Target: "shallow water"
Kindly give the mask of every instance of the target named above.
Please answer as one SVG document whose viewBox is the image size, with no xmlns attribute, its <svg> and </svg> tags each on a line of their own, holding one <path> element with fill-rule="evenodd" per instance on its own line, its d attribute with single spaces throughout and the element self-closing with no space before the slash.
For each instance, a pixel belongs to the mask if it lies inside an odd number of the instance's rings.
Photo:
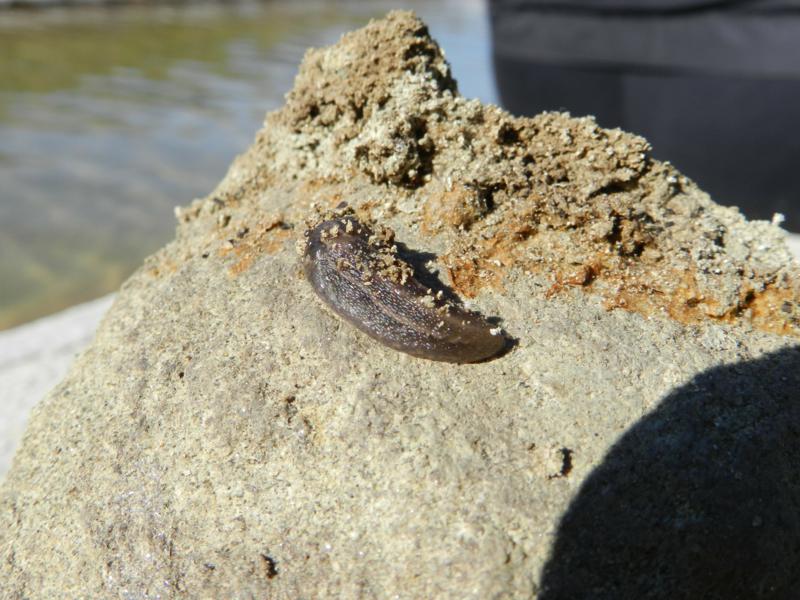
<svg viewBox="0 0 800 600">
<path fill-rule="evenodd" d="M 195 4 L 187 6 L 90 8 L 0 11 L 0 330 L 114 290 L 141 263 L 142 259 L 172 237 L 174 229 L 173 207 L 206 195 L 223 176 L 233 157 L 248 146 L 266 113 L 282 104 L 306 47 L 332 44 L 342 34 L 395 7 L 399 3 L 374 0 L 367 2 L 320 2 L 221 4 Z M 434 0 L 402 3 L 424 18 L 449 58 L 463 95 L 496 103 L 489 58 L 489 35 L 484 4 L 478 0 Z"/>
</svg>

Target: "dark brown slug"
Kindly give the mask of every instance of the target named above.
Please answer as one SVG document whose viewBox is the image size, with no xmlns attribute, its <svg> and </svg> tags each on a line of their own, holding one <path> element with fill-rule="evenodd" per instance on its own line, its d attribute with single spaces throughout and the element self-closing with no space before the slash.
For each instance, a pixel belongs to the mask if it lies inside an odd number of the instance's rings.
<svg viewBox="0 0 800 600">
<path fill-rule="evenodd" d="M 386 346 L 421 358 L 457 363 L 480 362 L 496 356 L 506 348 L 508 341 L 499 327 L 494 328 L 479 314 L 467 311 L 443 299 L 443 292 L 434 292 L 415 279 L 412 267 L 397 257 L 397 248 L 392 243 L 392 231 L 385 229 L 375 232 L 349 213 L 325 220 L 307 231 L 303 259 L 306 276 L 321 299 L 341 317 Z"/>
</svg>

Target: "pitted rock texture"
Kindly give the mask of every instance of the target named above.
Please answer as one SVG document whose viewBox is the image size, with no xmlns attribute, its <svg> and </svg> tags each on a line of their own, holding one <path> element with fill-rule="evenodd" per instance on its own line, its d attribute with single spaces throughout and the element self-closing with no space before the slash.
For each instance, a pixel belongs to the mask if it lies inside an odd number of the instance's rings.
<svg viewBox="0 0 800 600">
<path fill-rule="evenodd" d="M 309 51 L 284 108 L 267 116 L 265 126 L 212 194 L 178 211 L 177 239 L 157 253 L 123 286 L 89 350 L 37 409 L 0 494 L 0 598 L 792 598 L 800 569 L 800 407 L 798 273 L 777 227 L 720 207 L 670 165 L 651 160 L 645 139 L 558 113 L 523 119 L 458 96 L 456 82 L 425 26 L 410 13 L 394 12 L 325 49 Z M 482 314 L 498 315 L 517 345 L 497 360 L 474 365 L 443 364 L 406 356 L 374 342 L 325 310 L 303 277 L 296 246 L 308 224 L 344 200 L 363 220 L 394 229 L 400 251 L 421 277 L 435 278 Z"/>
</svg>

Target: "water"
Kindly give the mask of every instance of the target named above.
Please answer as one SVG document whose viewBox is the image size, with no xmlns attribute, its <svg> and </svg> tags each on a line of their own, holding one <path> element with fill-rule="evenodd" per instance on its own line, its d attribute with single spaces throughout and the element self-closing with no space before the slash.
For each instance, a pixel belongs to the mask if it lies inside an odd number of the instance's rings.
<svg viewBox="0 0 800 600">
<path fill-rule="evenodd" d="M 0 11 L 0 330 L 114 290 L 151 253 L 174 235 L 173 207 L 207 194 L 222 177 L 233 157 L 249 146 L 267 111 L 280 106 L 306 48 L 332 44 L 340 35 L 397 6 L 397 2 L 371 1 L 220 4 L 196 4 L 184 6 L 48 9 L 36 11 Z M 478 0 L 435 0 L 403 3 L 425 19 L 433 35 L 445 49 L 463 95 L 496 103 L 489 57 L 489 34 L 484 5 Z"/>
</svg>

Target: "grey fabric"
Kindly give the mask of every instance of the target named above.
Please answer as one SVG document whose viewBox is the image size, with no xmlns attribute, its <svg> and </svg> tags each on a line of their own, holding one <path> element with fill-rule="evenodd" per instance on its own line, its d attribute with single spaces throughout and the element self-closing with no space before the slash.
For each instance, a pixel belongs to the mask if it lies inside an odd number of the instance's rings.
<svg viewBox="0 0 800 600">
<path fill-rule="evenodd" d="M 549 9 L 562 11 L 571 10 L 589 12 L 640 14 L 649 13 L 670 14 L 703 10 L 749 12 L 776 12 L 800 9 L 800 0 L 492 0 L 492 4 L 502 11 L 517 10 L 532 10 L 541 11 Z"/>
<path fill-rule="evenodd" d="M 610 10 L 586 10 L 557 9 L 550 3 L 493 2 L 491 11 L 494 42 L 497 53 L 503 56 L 558 64 L 607 65 L 722 72 L 763 78 L 800 77 L 800 3 L 795 9 L 743 10 L 757 3 L 723 3 L 743 9 L 724 8 L 674 12 L 666 15 L 659 12 Z"/>
</svg>

